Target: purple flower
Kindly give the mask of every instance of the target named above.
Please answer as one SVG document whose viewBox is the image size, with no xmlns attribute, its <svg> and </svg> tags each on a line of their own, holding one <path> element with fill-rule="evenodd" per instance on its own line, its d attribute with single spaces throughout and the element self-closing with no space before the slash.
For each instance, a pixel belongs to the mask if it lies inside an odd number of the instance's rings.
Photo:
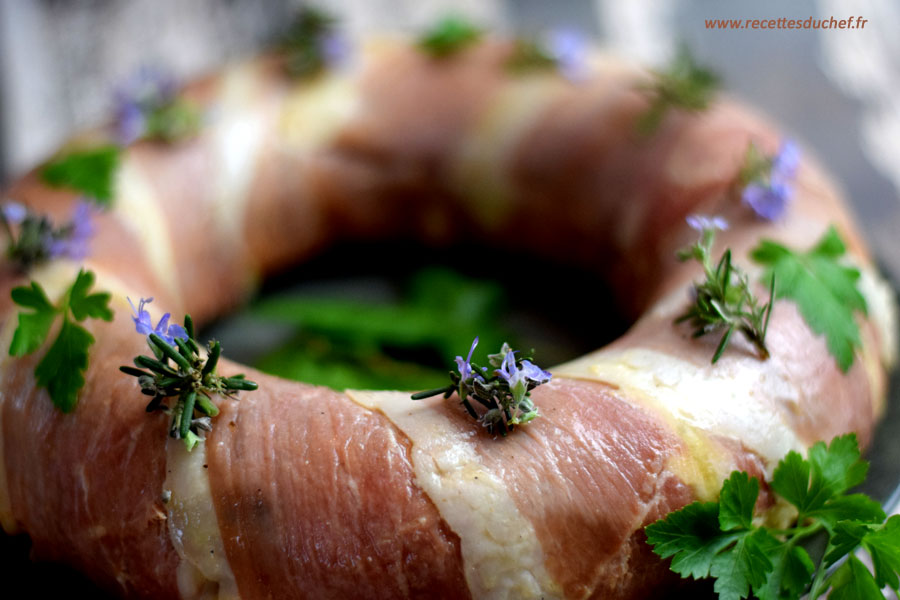
<svg viewBox="0 0 900 600">
<path fill-rule="evenodd" d="M 525 360 L 521 361 L 521 366 L 516 366 L 515 351 L 508 351 L 505 356 L 501 365 L 495 372 L 499 377 L 507 382 L 517 401 L 521 401 L 525 394 L 528 384 L 532 383 L 536 384 L 541 384 L 550 380 L 552 376 L 549 372 L 543 370 L 529 361 Z"/>
<path fill-rule="evenodd" d="M 20 224 L 25 220 L 28 211 L 24 205 L 13 201 L 7 201 L 2 207 L 2 213 L 7 223 L 16 225 Z"/>
<path fill-rule="evenodd" d="M 687 224 L 692 228 L 701 233 L 707 230 L 720 230 L 724 231 L 729 228 L 729 224 L 723 217 L 695 214 L 687 217 L 686 220 Z"/>
<path fill-rule="evenodd" d="M 125 80 L 114 92 L 114 100 L 116 120 L 116 133 L 119 141 L 123 146 L 134 142 L 144 134 L 147 126 L 147 118 L 149 114 L 174 100 L 177 89 L 175 79 L 164 70 L 144 65 Z"/>
<path fill-rule="evenodd" d="M 93 214 L 96 210 L 92 204 L 84 200 L 80 200 L 76 206 L 70 223 L 61 229 L 49 235 L 45 242 L 48 254 L 51 258 L 66 257 L 76 260 L 81 260 L 89 254 L 89 242 L 95 231 L 92 221 Z"/>
<path fill-rule="evenodd" d="M 465 382 L 474 374 L 475 377 L 481 378 L 480 374 L 473 372 L 470 361 L 475 348 L 479 342 L 479 338 L 476 336 L 470 348 L 467 358 L 466 358 L 464 362 L 461 356 L 457 356 L 455 359 L 460 375 L 460 381 Z"/>
<path fill-rule="evenodd" d="M 771 221 L 776 220 L 782 216 L 793 193 L 793 187 L 792 183 L 799 165 L 800 155 L 799 147 L 792 141 L 788 140 L 783 142 L 778 152 L 772 159 L 767 179 L 764 175 L 748 183 L 743 189 L 741 194 L 742 202 L 750 207 L 760 218 Z"/>
<path fill-rule="evenodd" d="M 350 56 L 352 48 L 347 37 L 337 32 L 332 31 L 323 35 L 318 39 L 317 44 L 322 57 L 323 62 L 328 66 L 332 68 L 340 67 L 346 63 Z"/>
<path fill-rule="evenodd" d="M 143 307 L 153 301 L 153 298 L 144 299 L 140 299 L 137 309 L 129 297 L 127 299 L 135 315 L 132 319 L 135 324 L 137 332 L 142 335 L 148 336 L 153 332 L 170 345 L 175 345 L 174 338 L 187 339 L 187 333 L 182 326 L 175 324 L 169 324 L 170 313 L 165 313 L 154 329 L 152 323 L 150 313 Z"/>
<path fill-rule="evenodd" d="M 565 78 L 574 83 L 581 83 L 588 78 L 589 70 L 587 62 L 588 42 L 586 37 L 579 31 L 567 28 L 554 30 L 549 33 L 547 43 L 548 52 L 555 61 L 560 72 Z"/>
</svg>

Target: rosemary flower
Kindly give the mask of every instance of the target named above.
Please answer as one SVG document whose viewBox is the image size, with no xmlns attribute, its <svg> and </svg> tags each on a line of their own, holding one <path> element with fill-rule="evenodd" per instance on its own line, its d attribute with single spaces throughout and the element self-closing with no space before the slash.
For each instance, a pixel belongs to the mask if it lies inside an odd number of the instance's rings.
<svg viewBox="0 0 900 600">
<path fill-rule="evenodd" d="M 742 202 L 751 208 L 759 218 L 770 221 L 777 220 L 782 216 L 793 193 L 793 183 L 800 160 L 800 152 L 798 146 L 791 140 L 784 141 L 775 156 L 770 158 L 762 156 L 752 143 L 748 149 L 741 175 L 741 180 L 744 185 L 741 194 Z"/>
<path fill-rule="evenodd" d="M 589 47 L 587 38 L 579 31 L 569 28 L 552 30 L 547 37 L 547 43 L 548 53 L 555 61 L 560 74 L 572 83 L 582 83 L 589 77 L 589 66 L 587 62 L 587 58 Z"/>
<path fill-rule="evenodd" d="M 417 400 L 441 394 L 448 399 L 455 391 L 467 413 L 493 434 L 505 435 L 517 425 L 523 425 L 540 416 L 530 397 L 530 392 L 537 386 L 550 381 L 551 374 L 534 365 L 529 358 L 517 358 L 517 352 L 504 343 L 499 353 L 489 355 L 490 364 L 494 367 L 493 376 L 487 377 L 487 368 L 472 364 L 471 358 L 478 341 L 476 337 L 465 360 L 460 356 L 455 357 L 459 373 L 450 372 L 451 385 L 414 394 L 411 399 Z M 480 407 L 480 411 L 473 406 L 472 399 Z"/>
<path fill-rule="evenodd" d="M 153 357 L 141 355 L 134 358 L 134 366 L 121 366 L 120 371 L 137 378 L 142 394 L 152 397 L 146 408 L 147 412 L 163 411 L 171 416 L 169 431 L 170 437 L 183 440 L 189 452 L 203 439 L 204 432 L 212 430 L 212 418 L 219 414 L 219 409 L 212 401 L 213 396 L 222 395 L 235 399 L 238 392 L 256 390 L 259 385 L 246 379 L 242 374 L 226 377 L 217 374 L 216 369 L 222 350 L 218 340 L 208 344 L 206 357 L 201 355 L 200 347 L 194 338 L 194 326 L 190 316 L 185 315 L 184 326 L 169 324 L 169 313 L 165 314 L 156 328 L 152 328 L 149 314 L 143 306 L 150 301 L 142 298 L 137 309 L 129 299 L 136 316 L 134 320 L 139 333 L 145 336 Z"/>
<path fill-rule="evenodd" d="M 133 303 L 129 297 L 127 299 L 135 315 L 132 319 L 134 321 L 137 333 L 146 336 L 153 334 L 158 336 L 169 345 L 175 345 L 175 338 L 184 339 L 188 337 L 186 330 L 180 325 L 173 323 L 169 323 L 170 317 L 170 313 L 165 313 L 154 328 L 152 324 L 149 312 L 143 307 L 153 301 L 153 298 L 144 299 L 142 297 L 137 308 Z"/>
<path fill-rule="evenodd" d="M 121 145 L 128 145 L 142 138 L 158 139 L 170 142 L 194 133 L 200 125 L 200 114 L 195 108 L 180 100 L 177 95 L 178 87 L 176 80 L 170 73 L 162 69 L 143 65 L 115 89 L 113 96 L 115 111 L 115 125 L 116 137 Z"/>
<path fill-rule="evenodd" d="M 34 213 L 22 205 L 12 201 L 5 203 L 0 211 L 0 218 L 8 239 L 6 255 L 17 264 L 22 271 L 26 271 L 36 264 L 55 258 L 67 258 L 78 261 L 83 259 L 90 253 L 90 241 L 95 232 L 92 220 L 96 210 L 92 204 L 83 199 L 76 204 L 70 221 L 56 228 L 47 216 Z"/>
</svg>

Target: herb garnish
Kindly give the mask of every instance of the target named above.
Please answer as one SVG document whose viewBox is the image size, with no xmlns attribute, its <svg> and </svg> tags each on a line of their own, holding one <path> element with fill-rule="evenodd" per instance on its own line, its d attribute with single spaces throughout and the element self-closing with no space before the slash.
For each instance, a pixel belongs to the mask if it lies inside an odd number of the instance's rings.
<svg viewBox="0 0 900 600">
<path fill-rule="evenodd" d="M 425 52 L 435 58 L 442 58 L 450 56 L 456 53 L 480 39 L 483 31 L 464 18 L 457 16 L 445 16 L 421 36 L 417 45 Z"/>
<path fill-rule="evenodd" d="M 651 102 L 650 106 L 637 121 L 638 132 L 645 136 L 650 135 L 658 129 L 669 109 L 676 108 L 688 111 L 699 111 L 707 108 L 720 84 L 718 76 L 712 71 L 697 64 L 685 45 L 681 47 L 667 70 L 655 73 L 655 81 L 645 88 L 650 96 Z"/>
<path fill-rule="evenodd" d="M 816 333 L 825 336 L 828 349 L 843 372 L 847 372 L 854 360 L 854 350 L 861 345 L 859 328 L 854 318 L 855 311 L 867 315 L 867 304 L 856 285 L 860 276 L 858 269 L 841 264 L 840 260 L 845 252 L 845 245 L 832 225 L 812 249 L 806 252 L 795 252 L 773 241 L 764 240 L 751 253 L 751 258 L 758 263 L 767 266 L 763 281 L 778 279 L 777 298 L 787 298 L 793 300 L 810 329 Z"/>
<path fill-rule="evenodd" d="M 722 600 L 736 600 L 748 597 L 751 591 L 761 600 L 798 599 L 808 590 L 810 600 L 815 600 L 831 588 L 831 599 L 883 599 L 880 589 L 886 585 L 898 590 L 900 566 L 900 516 L 893 516 L 885 522 L 885 513 L 877 502 L 862 494 L 846 494 L 846 490 L 863 483 L 869 464 L 861 458 L 855 434 L 833 438 L 829 446 L 820 441 L 811 447 L 807 460 L 794 450 L 788 453 L 774 471 L 771 488 L 798 511 L 797 525 L 786 529 L 776 529 L 752 524 L 760 483 L 746 473 L 735 471 L 723 484 L 718 502 L 695 502 L 646 527 L 647 538 L 655 553 L 663 558 L 673 557 L 670 568 L 685 578 L 716 577 L 714 589 Z M 826 534 L 829 542 L 817 565 L 799 542 L 818 534 Z M 874 577 L 852 553 L 861 546 L 869 553 L 875 566 Z M 826 571 L 846 556 L 847 560 L 830 574 Z"/>
<path fill-rule="evenodd" d="M 507 62 L 507 67 L 513 71 L 520 72 L 536 70 L 557 69 L 562 76 L 573 83 L 579 83 L 585 80 L 589 74 L 589 68 L 586 60 L 588 47 L 587 39 L 577 31 L 568 29 L 552 30 L 544 40 L 525 38 L 517 38 L 513 51 Z"/>
<path fill-rule="evenodd" d="M 336 19 L 323 11 L 311 8 L 304 8 L 282 40 L 281 45 L 286 54 L 286 63 L 289 73 L 296 77 L 308 77 L 318 74 L 327 67 L 336 64 L 345 58 L 348 50 L 346 40 L 335 31 Z"/>
<path fill-rule="evenodd" d="M 552 374 L 531 363 L 531 357 L 516 357 L 517 352 L 504 343 L 499 353 L 488 355 L 489 363 L 495 368 L 492 377 L 487 377 L 487 368 L 478 366 L 471 362 L 473 352 L 479 341 L 476 337 L 465 360 L 460 356 L 456 357 L 458 373 L 450 372 L 451 386 L 420 392 L 412 395 L 413 401 L 442 394 L 448 399 L 455 391 L 469 415 L 480 423 L 492 434 L 500 433 L 504 436 L 517 425 L 523 425 L 540 416 L 530 397 L 530 392 L 537 386 L 550 381 Z M 470 397 L 487 410 L 479 414 L 470 401 Z"/>
<path fill-rule="evenodd" d="M 114 179 L 120 160 L 120 148 L 115 145 L 107 145 L 95 149 L 71 152 L 62 157 L 47 164 L 41 171 L 41 178 L 52 187 L 67 187 L 85 194 L 87 198 L 103 206 L 110 206 L 114 195 Z"/>
<path fill-rule="evenodd" d="M 15 287 L 10 294 L 16 304 L 34 312 L 21 311 L 18 315 L 18 325 L 14 333 L 9 351 L 10 356 L 20 357 L 34 352 L 43 345 L 56 318 L 61 315 L 62 323 L 56 338 L 42 359 L 36 366 L 34 374 L 38 386 L 47 389 L 51 399 L 56 407 L 66 413 L 71 412 L 76 406 L 78 393 L 85 383 L 83 375 L 88 366 L 88 351 L 94 340 L 93 336 L 78 323 L 89 317 L 112 321 L 114 312 L 108 307 L 110 293 L 88 293 L 95 280 L 93 272 L 81 269 L 57 307 L 50 302 L 41 286 L 32 280 L 30 287 Z"/>
<path fill-rule="evenodd" d="M 114 96 L 116 119 L 116 135 L 120 144 L 127 145 L 142 138 L 170 143 L 195 134 L 199 129 L 201 122 L 201 114 L 197 107 L 178 97 L 178 88 L 175 78 L 163 70 L 145 66 L 139 69 L 116 90 Z"/>
<path fill-rule="evenodd" d="M 153 396 L 146 408 L 147 412 L 162 410 L 172 415 L 168 434 L 172 437 L 183 440 L 188 451 L 192 450 L 202 438 L 200 431 L 211 431 L 211 417 L 218 416 L 219 410 L 212 401 L 212 395 L 219 394 L 235 399 L 238 392 L 256 390 L 259 385 L 246 379 L 243 374 L 225 377 L 216 374 L 216 367 L 221 354 L 221 344 L 214 340 L 208 344 L 207 358 L 200 356 L 200 348 L 194 337 L 193 320 L 186 314 L 183 327 L 169 323 L 169 312 L 163 316 L 155 328 L 151 324 L 149 312 L 143 307 L 153 299 L 141 300 L 134 319 L 137 332 L 147 336 L 147 343 L 153 353 L 153 357 L 141 355 L 133 359 L 136 367 L 120 366 L 123 373 L 137 377 L 143 395 Z M 164 402 L 169 398 L 178 398 L 172 406 Z"/>
<path fill-rule="evenodd" d="M 6 254 L 18 267 L 20 271 L 26 272 L 34 265 L 53 258 L 64 257 L 76 260 L 82 260 L 89 252 L 88 243 L 95 232 L 91 220 L 95 208 L 87 202 L 81 201 L 76 206 L 71 221 L 60 227 L 54 227 L 49 218 L 32 212 L 22 205 L 14 202 L 7 202 L 0 210 L 0 223 L 5 230 L 8 240 Z"/>
<path fill-rule="evenodd" d="M 739 178 L 742 202 L 751 208 L 759 218 L 770 221 L 776 220 L 783 215 L 793 192 L 793 180 L 799 165 L 800 153 L 796 144 L 789 140 L 782 143 L 777 153 L 771 157 L 763 155 L 752 141 L 747 150 Z"/>
<path fill-rule="evenodd" d="M 713 365 L 721 357 L 735 331 L 742 333 L 756 348 L 761 359 L 768 359 L 769 353 L 764 342 L 774 299 L 775 278 L 770 278 L 769 302 L 762 305 L 751 292 L 748 277 L 741 269 L 732 264 L 731 250 L 727 249 L 714 267 L 711 254 L 716 229 L 727 229 L 727 223 L 723 218 L 694 215 L 688 218 L 689 225 L 700 232 L 700 239 L 694 244 L 678 252 L 678 257 L 680 261 L 697 260 L 703 266 L 705 278 L 701 283 L 694 283 L 692 290 L 693 301 L 686 311 L 675 320 L 677 324 L 688 320 L 694 329 L 693 337 L 697 338 L 708 333 L 725 330 L 712 358 Z"/>
<path fill-rule="evenodd" d="M 557 59 L 552 55 L 547 47 L 538 40 L 529 38 L 519 38 L 515 40 L 513 50 L 505 65 L 512 71 L 520 72 L 555 69 L 557 66 Z"/>
</svg>

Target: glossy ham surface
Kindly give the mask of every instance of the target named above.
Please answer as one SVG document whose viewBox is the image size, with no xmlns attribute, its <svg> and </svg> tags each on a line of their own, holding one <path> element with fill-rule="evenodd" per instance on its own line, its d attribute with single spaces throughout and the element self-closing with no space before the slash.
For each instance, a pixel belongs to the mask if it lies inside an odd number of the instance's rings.
<svg viewBox="0 0 900 600">
<path fill-rule="evenodd" d="M 593 60 L 594 78 L 578 86 L 549 71 L 514 75 L 505 67 L 512 45 L 491 39 L 444 61 L 429 58 L 401 40 L 370 41 L 350 70 L 293 82 L 276 56 L 249 61 L 188 87 L 184 94 L 209 110 L 210 122 L 195 139 L 169 144 L 141 142 L 124 151 L 114 208 L 100 217 L 87 268 L 96 271 L 97 287 L 114 293 L 115 322 L 87 324 L 96 339 L 79 405 L 71 415 L 57 412 L 32 377 L 36 356 L 0 362 L 0 521 L 8 532 L 28 532 L 38 557 L 69 562 L 114 593 L 128 598 L 644 598 L 664 595 L 676 581 L 644 542 L 642 527 L 695 499 L 713 500 L 723 479 L 735 468 L 766 479 L 783 453 L 852 430 L 867 444 L 882 406 L 892 348 L 891 307 L 851 216 L 835 187 L 810 158 L 803 157 L 786 217 L 775 223 L 761 222 L 739 201 L 735 186 L 749 142 L 772 154 L 784 138 L 766 120 L 727 98 L 698 113 L 671 112 L 653 136 L 638 135 L 634 124 L 647 108 L 646 72 L 599 54 Z M 156 296 L 153 315 L 190 313 L 201 323 L 223 314 L 246 298 L 260 279 L 343 239 L 390 239 L 398 236 L 436 245 L 477 240 L 582 266 L 611 281 L 619 303 L 639 320 L 626 335 L 605 348 L 551 370 L 555 378 L 532 393 L 542 417 L 504 439 L 493 439 L 466 416 L 456 399 L 412 402 L 408 392 L 334 391 L 251 373 L 260 390 L 217 400 L 221 411 L 205 441 L 189 456 L 180 442 L 166 442 L 166 415 L 148 414 L 134 379 L 117 371 L 146 349 L 133 327 L 126 298 Z M 699 267 L 675 261 L 675 251 L 695 238 L 683 219 L 696 212 L 725 215 L 733 225 L 717 239 L 755 276 L 747 254 L 763 236 L 806 249 L 834 224 L 868 282 L 869 318 L 860 320 L 863 343 L 850 370 L 844 374 L 789 301 L 776 303 L 767 340 L 772 356 L 763 362 L 739 339 L 714 367 L 709 362 L 717 340 L 691 339 L 689 328 L 673 326 Z M 16 322 L 8 291 L 32 278 L 58 297 L 81 265 L 58 261 L 24 276 L 7 268 L 0 278 L 3 343 L 8 345 Z M 47 188 L 33 172 L 14 184 L 4 195 L 61 219 L 71 210 L 76 195 Z M 764 483 L 758 509 L 763 512 L 775 503 Z M 225 373 L 248 370 L 223 360 Z M 591 291 L 560 288 L 561 297 Z"/>
</svg>

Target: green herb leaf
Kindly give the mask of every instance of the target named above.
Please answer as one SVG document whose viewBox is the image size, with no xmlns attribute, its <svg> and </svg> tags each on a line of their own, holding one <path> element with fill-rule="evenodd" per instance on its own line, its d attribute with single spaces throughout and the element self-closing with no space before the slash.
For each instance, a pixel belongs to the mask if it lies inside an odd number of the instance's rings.
<svg viewBox="0 0 900 600">
<path fill-rule="evenodd" d="M 482 31 L 470 22 L 458 16 L 447 16 L 438 22 L 419 39 L 419 47 L 434 58 L 444 58 L 456 53 L 462 49 L 478 40 L 482 36 Z"/>
<path fill-rule="evenodd" d="M 697 64 L 686 46 L 682 46 L 668 69 L 655 74 L 655 82 L 646 88 L 651 97 L 650 108 L 637 120 L 637 131 L 643 135 L 650 135 L 656 131 L 671 107 L 689 111 L 702 111 L 708 106 L 720 85 L 719 77 L 712 71 Z"/>
<path fill-rule="evenodd" d="M 54 187 L 67 187 L 83 193 L 89 198 L 104 206 L 109 206 L 114 196 L 114 181 L 120 158 L 119 146 L 109 145 L 91 150 L 72 152 L 46 165 L 40 173 L 44 181 Z"/>
<path fill-rule="evenodd" d="M 736 529 L 749 529 L 752 525 L 753 513 L 759 490 L 759 481 L 755 478 L 750 478 L 747 473 L 735 472 L 724 482 L 720 495 L 719 506 L 719 524 L 723 532 Z"/>
<path fill-rule="evenodd" d="M 894 514 L 880 529 L 870 532 L 863 538 L 862 543 L 873 559 L 876 583 L 880 587 L 888 586 L 896 591 L 900 585 L 898 574 L 900 570 L 900 516 Z"/>
<path fill-rule="evenodd" d="M 287 68 L 290 74 L 296 77 L 309 77 L 320 73 L 326 66 L 322 45 L 323 41 L 334 29 L 336 21 L 333 17 L 320 10 L 308 7 L 303 9 L 282 40 L 281 46 L 285 51 Z"/>
<path fill-rule="evenodd" d="M 777 541 L 764 530 L 758 529 L 752 533 L 741 537 L 733 547 L 717 555 L 714 559 L 709 573 L 716 578 L 714 589 L 720 600 L 738 600 L 749 597 L 750 589 L 758 589 L 762 587 L 773 568 L 773 564 L 767 555 L 766 549 L 777 545 Z"/>
<path fill-rule="evenodd" d="M 815 565 L 806 550 L 801 547 L 782 544 L 773 538 L 776 546 L 767 553 L 773 564 L 773 568 L 764 585 L 754 590 L 756 596 L 761 600 L 781 600 L 785 598 L 797 598 L 801 597 L 815 570 Z"/>
<path fill-rule="evenodd" d="M 69 305 L 76 320 L 81 321 L 88 317 L 102 319 L 110 322 L 113 318 L 113 312 L 108 306 L 111 296 L 108 292 L 89 294 L 88 292 L 93 285 L 95 280 L 94 272 L 81 270 L 77 276 L 69 294 Z"/>
<path fill-rule="evenodd" d="M 763 280 L 768 281 L 774 276 L 778 283 L 776 298 L 787 298 L 794 301 L 807 324 L 816 333 L 825 336 L 828 349 L 843 372 L 848 371 L 854 359 L 854 350 L 861 345 L 859 329 L 854 317 L 854 312 L 867 313 L 866 301 L 856 286 L 860 275 L 859 270 L 841 264 L 839 260 L 844 254 L 846 248 L 834 227 L 830 227 L 821 240 L 809 252 L 797 253 L 776 242 L 765 240 L 750 254 L 753 260 L 767 267 Z"/>
<path fill-rule="evenodd" d="M 832 591 L 829 596 L 829 600 L 885 600 L 875 579 L 862 562 L 851 554 L 846 562 L 838 569 L 832 579 Z"/>
<path fill-rule="evenodd" d="M 55 341 L 35 369 L 35 377 L 38 385 L 47 389 L 53 404 L 65 413 L 71 412 L 76 406 L 78 393 L 85 383 L 83 375 L 88 366 L 89 350 L 94 341 L 93 336 L 84 328 L 65 319 Z"/>
<path fill-rule="evenodd" d="M 852 519 L 862 523 L 879 523 L 885 520 L 885 513 L 880 503 L 863 494 L 853 494 L 846 496 L 840 496 L 829 500 L 825 506 L 814 511 L 810 514 L 833 526 L 839 522 Z"/>
<path fill-rule="evenodd" d="M 31 308 L 35 312 L 28 312 L 20 311 L 18 315 L 18 325 L 14 333 L 9 352 L 11 356 L 20 357 L 31 353 L 38 349 L 45 341 L 53 321 L 58 311 L 50 302 L 41 286 L 35 282 L 31 282 L 31 287 L 17 287 L 12 290 L 11 295 L 13 302 L 25 308 Z"/>
<path fill-rule="evenodd" d="M 881 598 L 880 587 L 900 587 L 900 516 L 891 517 L 884 525 L 884 512 L 876 502 L 861 494 L 843 495 L 849 488 L 862 482 L 868 465 L 861 459 L 855 435 L 836 437 L 829 445 L 819 442 L 810 449 L 809 460 L 804 460 L 797 452 L 789 452 L 779 463 L 773 475 L 772 490 L 799 509 L 799 523 L 792 528 L 775 530 L 752 524 L 751 516 L 758 489 L 746 473 L 733 473 L 723 484 L 718 503 L 692 504 L 647 527 L 647 538 L 655 553 L 664 558 L 673 557 L 671 570 L 684 576 L 717 578 L 714 588 L 721 598 L 732 600 L 748 597 L 751 592 L 761 600 L 798 600 L 808 591 L 810 600 L 815 600 L 831 589 L 831 598 Z M 828 536 L 825 555 L 815 563 L 799 542 L 823 533 Z M 852 553 L 860 547 L 869 552 L 875 568 L 875 575 L 870 574 Z M 846 562 L 831 575 L 825 570 L 849 556 Z"/>
<path fill-rule="evenodd" d="M 52 305 L 42 287 L 32 280 L 30 287 L 16 287 L 10 295 L 15 303 L 26 308 L 31 308 L 34 312 L 20 312 L 18 316 L 18 327 L 14 333 L 9 353 L 18 357 L 33 353 L 44 344 L 56 315 L 62 316 L 62 323 L 56 338 L 35 369 L 35 379 L 39 387 L 47 389 L 53 404 L 64 412 L 71 412 L 76 405 L 78 393 L 85 383 L 83 374 L 88 366 L 88 351 L 94 339 L 88 331 L 79 325 L 70 321 L 70 312 L 75 321 L 82 321 L 88 317 L 112 320 L 113 314 L 107 305 L 111 296 L 107 293 L 88 293 L 94 282 L 93 272 L 81 270 L 58 306 Z"/>
<path fill-rule="evenodd" d="M 834 527 L 830 545 L 831 549 L 824 558 L 825 567 L 829 567 L 835 564 L 855 548 L 860 545 L 863 539 L 873 528 L 868 524 L 850 520 L 846 520 L 837 523 Z"/>
<path fill-rule="evenodd" d="M 855 434 L 847 434 L 834 438 L 827 448 L 824 442 L 818 442 L 811 447 L 809 453 L 809 461 L 812 468 L 813 484 L 828 490 L 832 496 L 840 494 L 850 488 L 861 484 L 865 479 L 868 469 L 868 462 L 862 461 Z"/>
<path fill-rule="evenodd" d="M 713 560 L 719 552 L 739 538 L 740 534 L 724 534 L 719 527 L 719 507 L 717 503 L 705 503 L 695 502 L 646 527 L 645 531 L 648 541 L 653 547 L 653 552 L 663 558 L 674 557 L 671 564 L 671 570 L 685 577 L 702 578 L 708 577 Z"/>
</svg>

